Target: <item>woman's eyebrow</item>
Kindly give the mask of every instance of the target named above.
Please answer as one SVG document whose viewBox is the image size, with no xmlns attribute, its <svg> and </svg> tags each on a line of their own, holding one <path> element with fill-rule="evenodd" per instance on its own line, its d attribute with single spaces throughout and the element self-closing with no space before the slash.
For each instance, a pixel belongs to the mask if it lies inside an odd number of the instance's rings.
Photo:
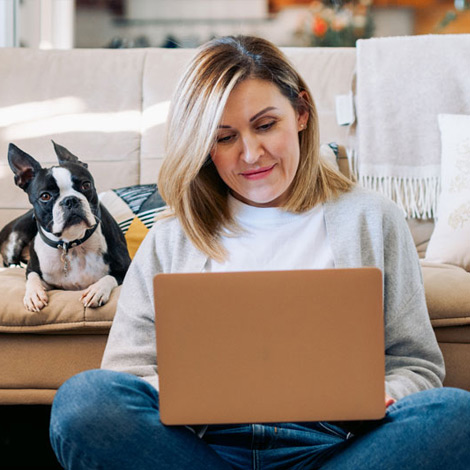
<svg viewBox="0 0 470 470">
<path fill-rule="evenodd" d="M 263 114 L 269 111 L 277 109 L 277 108 L 273 106 L 269 106 L 260 111 L 250 118 L 249 122 L 251 122 L 253 121 Z M 227 125 L 220 125 L 217 127 L 222 128 L 231 128 L 231 126 Z"/>
<path fill-rule="evenodd" d="M 250 118 L 250 122 L 254 121 L 257 118 L 261 115 L 267 112 L 272 110 L 277 109 L 277 108 L 273 106 L 270 106 L 265 108 L 256 114 L 252 117 Z"/>
</svg>

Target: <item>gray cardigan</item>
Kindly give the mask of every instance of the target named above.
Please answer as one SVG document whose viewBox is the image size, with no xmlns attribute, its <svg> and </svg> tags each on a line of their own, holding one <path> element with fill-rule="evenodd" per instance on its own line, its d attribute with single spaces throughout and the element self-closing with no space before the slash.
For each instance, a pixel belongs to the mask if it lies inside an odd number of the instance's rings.
<svg viewBox="0 0 470 470">
<path fill-rule="evenodd" d="M 375 193 L 357 188 L 323 205 L 326 226 L 336 268 L 374 266 L 380 268 L 384 274 L 384 306 L 386 370 L 386 392 L 397 399 L 417 391 L 441 386 L 444 375 L 444 362 L 428 317 L 420 268 L 416 250 L 403 214 L 394 203 Z M 195 248 L 186 236 L 176 218 L 169 218 L 157 222 L 144 240 L 135 257 L 124 280 L 116 314 L 110 333 L 101 368 L 131 373 L 141 377 L 158 389 L 153 293 L 153 276 L 160 272 L 202 272 L 208 257 Z"/>
</svg>

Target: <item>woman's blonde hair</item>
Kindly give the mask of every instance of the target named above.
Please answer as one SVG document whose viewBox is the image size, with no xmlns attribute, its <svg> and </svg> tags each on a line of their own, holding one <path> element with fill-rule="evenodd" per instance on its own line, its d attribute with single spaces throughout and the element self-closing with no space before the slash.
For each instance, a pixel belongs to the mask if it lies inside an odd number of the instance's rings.
<svg viewBox="0 0 470 470">
<path fill-rule="evenodd" d="M 313 99 L 307 85 L 280 50 L 270 42 L 261 38 L 246 36 L 217 38 L 203 45 L 188 67 L 177 87 L 172 102 L 167 126 L 166 156 L 159 174 L 158 186 L 162 196 L 170 208 L 166 215 L 175 215 L 179 220 L 185 232 L 196 247 L 213 259 L 221 261 L 226 257 L 220 242 L 220 234 L 237 230 L 228 206 L 229 189 L 219 176 L 210 158 L 210 153 L 216 142 L 218 129 L 228 97 L 236 85 L 249 78 L 265 80 L 275 84 L 297 112 L 308 111 L 309 117 L 306 128 L 299 134 L 300 154 L 299 165 L 291 187 L 290 194 L 282 208 L 289 212 L 302 213 L 352 187 L 352 182 L 320 158 L 318 118 Z"/>
</svg>

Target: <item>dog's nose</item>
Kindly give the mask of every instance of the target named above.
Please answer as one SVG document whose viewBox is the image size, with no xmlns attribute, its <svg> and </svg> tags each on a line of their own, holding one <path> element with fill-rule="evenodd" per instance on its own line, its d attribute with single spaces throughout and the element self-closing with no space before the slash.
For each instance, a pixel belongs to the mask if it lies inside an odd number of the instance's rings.
<svg viewBox="0 0 470 470">
<path fill-rule="evenodd" d="M 66 207 L 64 208 L 71 209 L 77 207 L 80 205 L 80 201 L 77 197 L 73 196 L 71 196 L 64 198 L 60 203 L 60 205 Z"/>
</svg>

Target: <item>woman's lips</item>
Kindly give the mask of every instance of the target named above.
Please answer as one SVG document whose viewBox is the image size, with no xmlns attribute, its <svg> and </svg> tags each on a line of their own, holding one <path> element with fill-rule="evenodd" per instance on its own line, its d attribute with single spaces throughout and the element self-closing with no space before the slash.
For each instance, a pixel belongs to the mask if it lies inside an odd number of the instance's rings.
<svg viewBox="0 0 470 470">
<path fill-rule="evenodd" d="M 244 178 L 251 180 L 258 180 L 267 177 L 275 167 L 275 163 L 274 165 L 244 172 L 240 173 Z"/>
</svg>

